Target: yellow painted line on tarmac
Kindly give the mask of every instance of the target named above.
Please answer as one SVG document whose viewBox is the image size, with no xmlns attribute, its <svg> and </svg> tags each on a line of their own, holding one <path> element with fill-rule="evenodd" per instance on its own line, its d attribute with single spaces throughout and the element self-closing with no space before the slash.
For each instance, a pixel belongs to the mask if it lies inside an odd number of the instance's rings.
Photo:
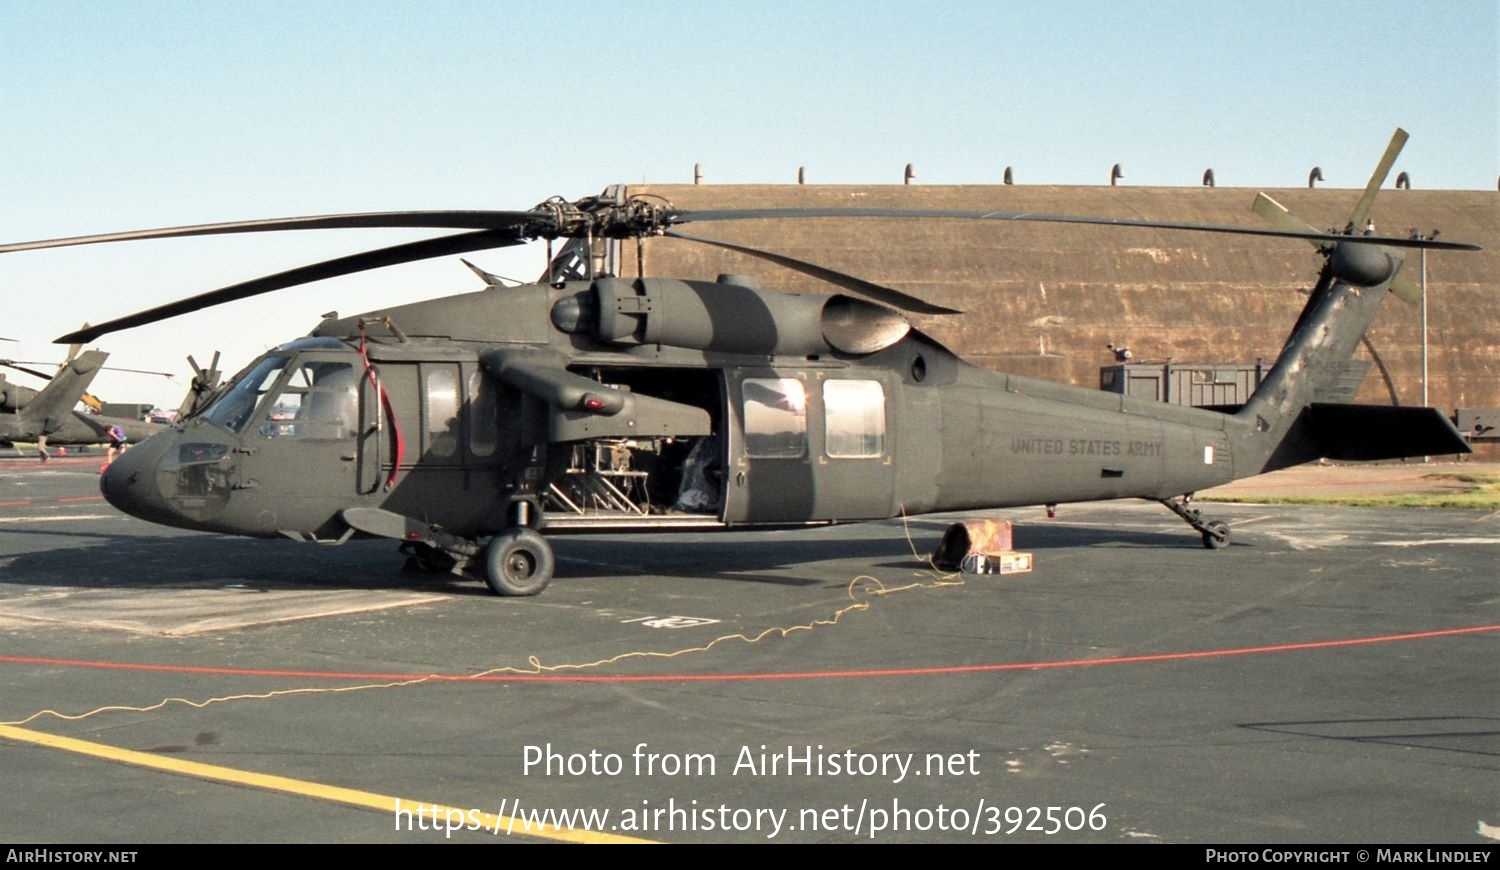
<svg viewBox="0 0 1500 870">
<path fill-rule="evenodd" d="M 16 741 L 175 774 L 288 794 L 389 813 L 397 825 L 406 823 L 416 830 L 418 809 L 428 831 L 445 831 L 451 819 L 454 830 L 475 830 L 474 825 L 486 832 L 514 834 L 575 843 L 649 843 L 653 841 L 586 829 L 545 826 L 522 819 L 447 806 L 427 801 L 417 801 L 352 789 L 169 757 L 0 724 L 0 737 Z M 397 818 L 396 812 L 412 815 Z"/>
</svg>

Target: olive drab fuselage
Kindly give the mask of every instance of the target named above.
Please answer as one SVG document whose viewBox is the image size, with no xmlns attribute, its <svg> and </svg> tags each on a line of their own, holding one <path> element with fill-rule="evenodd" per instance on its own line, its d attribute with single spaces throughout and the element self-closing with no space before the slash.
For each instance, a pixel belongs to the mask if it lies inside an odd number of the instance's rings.
<svg viewBox="0 0 1500 870">
<path fill-rule="evenodd" d="M 720 305 L 733 301 L 731 317 L 706 308 L 704 321 L 668 338 L 698 347 L 653 343 L 578 307 L 579 297 L 598 296 L 597 282 L 490 289 L 380 312 L 361 319 L 334 320 L 256 360 L 223 388 L 203 412 L 136 449 L 107 473 L 103 491 L 121 508 L 161 523 L 234 534 L 338 540 L 356 532 L 343 515 L 350 508 L 376 508 L 473 539 L 513 526 L 516 505 L 527 504 L 542 531 L 739 527 L 864 520 L 910 513 L 1134 496 L 1160 498 L 1228 481 L 1235 475 L 1230 434 L 1235 418 L 980 370 L 914 330 L 867 354 L 840 351 L 819 331 L 782 324 L 807 312 L 759 305 L 769 294 L 740 285 L 670 282 Z M 682 465 L 698 447 L 699 491 L 684 488 Z M 589 394 L 623 407 L 591 410 L 568 393 Z M 811 312 L 829 308 L 829 297 L 790 297 Z M 599 498 L 597 487 L 622 489 L 624 499 Z"/>
</svg>

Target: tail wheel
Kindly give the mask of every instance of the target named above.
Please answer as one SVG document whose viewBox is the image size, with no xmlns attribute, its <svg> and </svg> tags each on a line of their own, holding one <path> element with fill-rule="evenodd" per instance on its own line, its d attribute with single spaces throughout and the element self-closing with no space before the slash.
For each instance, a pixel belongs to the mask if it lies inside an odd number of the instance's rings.
<svg viewBox="0 0 1500 870">
<path fill-rule="evenodd" d="M 541 534 L 530 528 L 518 527 L 494 537 L 489 544 L 486 553 L 486 583 L 494 593 L 504 596 L 532 596 L 544 590 L 552 578 L 555 566 L 555 558 L 550 544 Z"/>
<path fill-rule="evenodd" d="M 1202 534 L 1203 546 L 1209 549 L 1220 549 L 1228 546 L 1230 541 L 1230 530 L 1226 523 L 1219 521 L 1208 522 Z"/>
</svg>

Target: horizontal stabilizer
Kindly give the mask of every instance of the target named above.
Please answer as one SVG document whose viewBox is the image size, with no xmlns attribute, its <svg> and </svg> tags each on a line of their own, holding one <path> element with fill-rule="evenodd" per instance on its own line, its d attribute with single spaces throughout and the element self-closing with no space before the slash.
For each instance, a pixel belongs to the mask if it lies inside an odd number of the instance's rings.
<svg viewBox="0 0 1500 870">
<path fill-rule="evenodd" d="M 1305 414 L 1306 433 L 1317 443 L 1319 455 L 1328 459 L 1361 461 L 1469 453 L 1472 449 L 1451 422 L 1435 408 L 1371 405 L 1313 403 Z"/>
</svg>

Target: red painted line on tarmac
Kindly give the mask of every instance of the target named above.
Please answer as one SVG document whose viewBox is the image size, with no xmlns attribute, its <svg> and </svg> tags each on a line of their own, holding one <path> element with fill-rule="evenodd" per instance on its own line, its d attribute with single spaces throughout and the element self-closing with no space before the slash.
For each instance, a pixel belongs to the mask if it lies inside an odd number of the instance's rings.
<svg viewBox="0 0 1500 870">
<path fill-rule="evenodd" d="M 315 671 L 133 663 L 13 656 L 0 656 L 0 664 L 20 664 L 101 669 L 262 677 L 371 681 L 514 682 L 573 683 L 621 683 L 724 682 L 863 678 L 902 676 L 929 676 L 1183 661 L 1338 648 L 1449 637 L 1500 631 L 1500 624 L 1391 635 L 1249 647 L 1089 659 L 881 669 L 737 674 L 733 673 L 670 675 L 596 675 L 539 673 L 478 675 Z"/>
<path fill-rule="evenodd" d="M 93 495 L 89 496 L 61 497 L 49 499 L 24 499 L 4 501 L 0 501 L 0 507 L 25 506 L 38 504 L 82 502 L 89 501 L 99 501 L 105 498 L 101 495 Z"/>
</svg>

